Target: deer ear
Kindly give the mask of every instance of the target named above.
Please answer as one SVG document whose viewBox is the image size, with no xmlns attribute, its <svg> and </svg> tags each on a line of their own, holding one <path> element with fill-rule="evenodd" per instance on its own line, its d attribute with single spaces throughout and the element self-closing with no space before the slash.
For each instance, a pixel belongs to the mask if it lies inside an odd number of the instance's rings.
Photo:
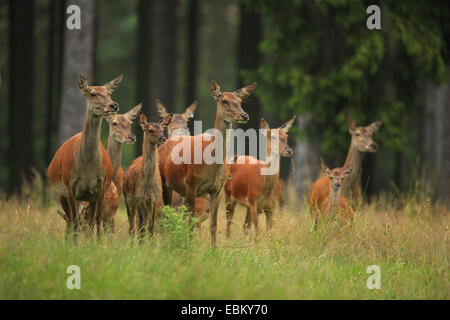
<svg viewBox="0 0 450 320">
<path fill-rule="evenodd" d="M 382 122 L 384 121 L 381 120 L 377 121 L 373 123 L 366 127 L 372 134 L 378 131 L 381 126 L 384 123 Z"/>
<path fill-rule="evenodd" d="M 284 131 L 287 134 L 290 130 L 292 126 L 296 119 L 296 115 L 295 117 L 294 115 L 292 119 L 288 121 L 280 127 L 280 130 Z"/>
<path fill-rule="evenodd" d="M 173 115 L 174 114 L 169 114 L 163 118 L 160 122 L 159 124 L 164 127 L 165 127 L 169 125 L 172 119 Z"/>
<path fill-rule="evenodd" d="M 268 123 L 266 122 L 264 118 L 261 118 L 260 123 L 260 129 L 270 129 L 270 127 Z"/>
<path fill-rule="evenodd" d="M 244 99 L 250 96 L 254 91 L 256 87 L 257 83 L 255 82 L 251 84 L 239 89 L 233 92 L 239 97 L 239 98 Z"/>
<path fill-rule="evenodd" d="M 350 118 L 352 117 L 348 117 L 347 120 L 347 127 L 350 133 L 352 133 L 355 129 L 355 122 Z"/>
<path fill-rule="evenodd" d="M 85 94 L 89 93 L 89 91 L 87 81 L 82 75 L 78 75 L 77 78 L 77 84 L 82 93 Z"/>
<path fill-rule="evenodd" d="M 321 163 L 322 169 L 325 175 L 328 176 L 332 173 L 331 172 L 330 170 L 324 162 L 322 158 L 321 159 Z"/>
<path fill-rule="evenodd" d="M 156 103 L 157 111 L 158 115 L 163 118 L 164 116 L 165 118 L 168 114 L 168 113 L 165 108 L 163 104 L 161 103 L 159 99 L 156 99 Z"/>
<path fill-rule="evenodd" d="M 186 110 L 184 113 L 187 118 L 193 118 L 194 116 L 194 112 L 196 109 L 198 103 L 196 102 L 198 101 L 194 101 Z"/>
<path fill-rule="evenodd" d="M 141 127 L 141 128 L 145 130 L 147 123 L 147 118 L 143 112 L 141 111 L 139 114 L 139 124 Z"/>
<path fill-rule="evenodd" d="M 122 74 L 117 77 L 104 85 L 104 87 L 108 90 L 112 92 L 116 90 L 119 86 L 123 79 L 123 74 Z"/>
<path fill-rule="evenodd" d="M 220 86 L 213 80 L 211 84 L 211 93 L 214 99 L 219 99 L 222 95 L 221 91 L 220 90 Z"/>
<path fill-rule="evenodd" d="M 128 119 L 132 121 L 133 120 L 137 117 L 141 110 L 143 104 L 142 103 L 138 103 L 134 108 L 130 110 L 125 114 Z"/>
</svg>

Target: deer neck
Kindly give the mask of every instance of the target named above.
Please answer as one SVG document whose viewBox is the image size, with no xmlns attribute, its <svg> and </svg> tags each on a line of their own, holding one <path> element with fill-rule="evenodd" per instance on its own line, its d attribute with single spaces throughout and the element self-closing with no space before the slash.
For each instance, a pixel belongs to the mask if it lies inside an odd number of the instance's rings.
<svg viewBox="0 0 450 320">
<path fill-rule="evenodd" d="M 107 151 L 110 157 L 113 169 L 114 174 L 114 178 L 116 174 L 118 170 L 121 165 L 122 151 L 122 143 L 116 140 L 113 135 L 111 131 L 110 132 L 108 138 L 108 144 Z"/>
<path fill-rule="evenodd" d="M 275 174 L 266 176 L 266 179 L 272 179 L 274 183 L 275 182 L 279 179 L 280 165 L 281 156 L 279 150 L 279 144 L 278 147 L 278 152 L 276 149 L 274 153 L 276 159 L 272 159 L 272 129 L 268 131 L 266 143 L 267 147 L 266 160 L 266 166 L 269 167 L 272 165 L 272 161 L 278 161 L 278 169 Z M 277 138 L 277 136 L 274 137 Z"/>
<path fill-rule="evenodd" d="M 344 193 L 347 194 L 354 183 L 360 179 L 361 173 L 362 161 L 365 153 L 360 152 L 355 145 L 351 142 L 349 149 L 343 168 L 347 168 L 351 163 L 352 167 L 352 170 L 349 176 L 343 180 L 343 185 Z"/>
<path fill-rule="evenodd" d="M 101 125 L 103 117 L 94 114 L 89 111 L 89 106 L 88 104 L 85 118 L 79 155 L 78 156 L 82 163 L 86 163 L 94 161 L 99 161 L 100 154 L 99 151 L 100 136 L 101 130 Z"/>
<path fill-rule="evenodd" d="M 144 183 L 147 182 L 153 181 L 156 172 L 157 166 L 157 144 L 148 142 L 144 138 L 143 149 L 143 171 L 142 176 Z"/>
<path fill-rule="evenodd" d="M 223 162 L 221 163 L 225 164 L 226 162 L 227 150 L 227 144 L 228 140 L 227 133 L 227 129 L 231 129 L 232 128 L 232 124 L 231 123 L 224 120 L 220 116 L 218 110 L 216 114 L 215 124 L 214 128 L 221 134 L 223 138 L 223 145 L 218 147 L 222 147 L 222 152 Z M 214 151 L 215 149 L 216 151 L 218 146 L 215 144 L 219 142 L 215 139 L 214 140 Z"/>
</svg>

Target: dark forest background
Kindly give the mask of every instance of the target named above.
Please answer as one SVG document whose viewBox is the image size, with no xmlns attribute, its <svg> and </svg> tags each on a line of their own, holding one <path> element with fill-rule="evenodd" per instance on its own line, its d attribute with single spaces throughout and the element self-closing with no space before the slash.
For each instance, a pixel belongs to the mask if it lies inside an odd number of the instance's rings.
<svg viewBox="0 0 450 320">
<path fill-rule="evenodd" d="M 450 93 L 449 78 L 450 2 L 444 1 L 282 0 L 215 1 L 197 0 L 169 0 L 163 1 L 125 0 L 0 0 L 0 193 L 7 195 L 20 192 L 23 180 L 32 180 L 37 173 L 45 177 L 47 167 L 59 145 L 82 127 L 85 105 L 76 83 L 76 74 L 80 73 L 87 77 L 89 83 L 103 84 L 119 74 L 124 73 L 124 81 L 114 97 L 123 112 L 143 101 L 145 114 L 156 120 L 155 99 L 159 98 L 170 112 L 182 112 L 194 99 L 199 101 L 195 119 L 202 120 L 204 130 L 213 126 L 215 105 L 209 91 L 210 81 L 215 79 L 224 90 L 233 90 L 248 82 L 259 82 L 255 94 L 244 107 L 252 119 L 244 128 L 257 128 L 262 115 L 275 127 L 297 114 L 297 126 L 290 136 L 290 145 L 296 149 L 294 160 L 282 160 L 282 178 L 295 180 L 299 199 L 319 174 L 320 155 L 332 166 L 340 166 L 344 161 L 350 139 L 345 123 L 346 116 L 352 116 L 358 125 L 366 125 L 379 119 L 385 122 L 374 138 L 380 145 L 379 152 L 365 156 L 362 182 L 368 194 L 426 191 L 433 200 L 450 198 Z M 65 27 L 67 16 L 66 9 L 72 3 L 81 7 L 82 30 L 69 30 Z M 366 9 L 371 3 L 381 6 L 381 30 L 368 30 Z M 124 147 L 124 168 L 140 153 L 141 145 L 139 140 L 135 145 Z M 107 137 L 107 127 L 104 123 L 103 136 Z M 138 136 L 142 131 L 135 126 L 134 131 Z"/>
</svg>

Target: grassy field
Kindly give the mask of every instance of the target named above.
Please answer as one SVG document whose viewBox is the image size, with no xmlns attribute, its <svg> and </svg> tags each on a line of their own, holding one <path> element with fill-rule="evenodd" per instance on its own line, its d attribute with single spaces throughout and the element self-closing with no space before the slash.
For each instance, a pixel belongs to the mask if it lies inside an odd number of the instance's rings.
<svg viewBox="0 0 450 320">
<path fill-rule="evenodd" d="M 285 207 L 277 214 L 275 228 L 269 233 L 263 232 L 258 241 L 250 241 L 240 230 L 245 216 L 242 208 L 238 209 L 231 240 L 226 240 L 224 235 L 225 217 L 223 206 L 219 210 L 218 248 L 210 248 L 208 219 L 204 224 L 193 247 L 187 250 L 168 245 L 172 240 L 167 236 L 159 235 L 141 245 L 134 243 L 127 235 L 128 222 L 123 207 L 117 216 L 117 234 L 96 241 L 83 236 L 76 244 L 64 237 L 65 222 L 55 213 L 56 203 L 51 207 L 42 206 L 38 200 L 21 201 L 9 200 L 0 202 L 0 299 L 450 299 L 448 227 L 450 223 L 450 214 L 442 207 L 429 205 L 429 201 L 380 201 L 357 212 L 354 229 L 340 229 L 334 225 L 323 226 L 311 233 L 311 220 L 304 208 Z M 81 270 L 81 290 L 69 290 L 66 286 L 68 265 L 78 265 Z M 371 265 L 378 265 L 381 270 L 381 290 L 368 290 L 366 268 Z M 265 231 L 265 223 L 261 215 L 262 230 Z"/>
</svg>

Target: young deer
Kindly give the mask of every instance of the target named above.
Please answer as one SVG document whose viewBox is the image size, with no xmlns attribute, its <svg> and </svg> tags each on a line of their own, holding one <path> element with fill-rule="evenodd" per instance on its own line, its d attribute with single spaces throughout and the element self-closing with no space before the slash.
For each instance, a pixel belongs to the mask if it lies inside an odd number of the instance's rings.
<svg viewBox="0 0 450 320">
<path fill-rule="evenodd" d="M 265 213 L 266 217 L 267 227 L 269 230 L 273 224 L 273 212 L 279 202 L 280 198 L 281 188 L 279 178 L 279 169 L 274 175 L 263 175 L 260 170 L 265 167 L 270 167 L 271 150 L 275 147 L 271 144 L 272 130 L 264 119 L 261 119 L 259 128 L 267 130 L 267 161 L 263 162 L 251 156 L 238 156 L 233 164 L 230 165 L 230 177 L 225 186 L 227 223 L 227 229 L 226 234 L 228 238 L 230 237 L 231 227 L 236 202 L 248 208 L 244 228 L 246 231 L 254 225 L 256 236 L 258 233 L 258 213 Z M 279 143 L 278 150 L 274 151 L 278 156 L 291 157 L 293 153 L 292 149 L 288 145 L 288 133 L 296 118 L 295 116 L 279 128 L 278 135 Z"/>
<path fill-rule="evenodd" d="M 143 151 L 143 155 L 134 160 L 125 173 L 123 189 L 130 227 L 130 234 L 135 234 L 135 218 L 137 213 L 141 241 L 145 233 L 145 228 L 149 228 L 148 229 L 151 236 L 154 232 L 158 217 L 158 209 L 162 204 L 162 189 L 160 173 L 158 167 L 158 160 L 157 147 L 167 139 L 164 136 L 164 128 L 171 122 L 172 114 L 168 115 L 158 123 L 152 123 L 148 122 L 146 116 L 141 112 L 139 118 L 139 124 L 144 132 Z"/>
<path fill-rule="evenodd" d="M 123 169 L 121 165 L 122 153 L 122 147 L 124 143 L 132 144 L 136 141 L 136 137 L 131 131 L 132 122 L 138 115 L 143 104 L 139 104 L 125 114 L 117 114 L 106 117 L 109 127 L 108 144 L 107 151 L 111 160 L 114 174 L 113 179 L 106 192 L 102 204 L 102 215 L 100 219 L 103 225 L 104 231 L 109 231 L 114 232 L 114 218 L 120 204 L 119 199 L 123 189 Z M 83 210 L 83 214 L 87 216 L 89 209 L 87 205 Z"/>
<path fill-rule="evenodd" d="M 373 134 L 378 131 L 383 122 L 380 120 L 373 123 L 365 127 L 356 127 L 354 122 L 351 118 L 347 118 L 347 126 L 351 136 L 351 141 L 348 153 L 344 164 L 342 168 L 345 169 L 352 163 L 353 169 L 350 175 L 343 181 L 342 190 L 343 197 L 351 198 L 353 206 L 359 203 L 361 195 L 361 170 L 362 160 L 365 153 L 372 153 L 378 151 L 378 145 L 372 139 Z M 308 204 L 310 209 L 313 214 L 317 211 L 321 204 L 329 194 L 329 178 L 324 176 L 315 181 L 311 189 L 308 199 Z"/>
<path fill-rule="evenodd" d="M 191 136 L 188 126 L 189 119 L 194 117 L 194 112 L 197 106 L 197 101 L 195 101 L 186 109 L 184 113 L 180 114 L 173 114 L 172 120 L 168 127 L 168 138 L 179 136 Z M 195 211 L 196 218 L 198 218 L 199 222 L 198 227 L 205 220 L 209 217 L 209 213 L 210 205 L 209 200 L 201 197 L 196 198 Z M 172 206 L 176 206 L 175 207 L 183 205 L 185 200 L 177 192 L 173 191 L 172 194 Z M 163 104 L 157 99 L 156 104 L 159 116 L 163 118 L 169 114 Z"/>
<path fill-rule="evenodd" d="M 181 195 L 186 197 L 185 203 L 191 210 L 195 208 L 196 198 L 204 196 L 209 194 L 211 203 L 210 222 L 211 243 L 215 245 L 216 241 L 217 219 L 217 214 L 220 197 L 219 197 L 228 176 L 227 172 L 228 170 L 226 163 L 227 152 L 226 148 L 227 144 L 227 139 L 226 130 L 231 129 L 232 123 L 246 123 L 250 117 L 244 111 L 241 106 L 243 100 L 252 94 L 256 86 L 256 82 L 233 92 L 221 92 L 219 85 L 213 81 L 211 87 L 211 92 L 213 97 L 217 103 L 216 111 L 215 128 L 218 133 L 222 135 L 223 141 L 205 133 L 197 136 L 191 136 L 175 137 L 171 138 L 159 148 L 159 163 L 161 170 L 161 175 L 163 182 L 163 194 L 165 204 L 171 204 L 172 189 Z M 207 164 L 203 157 L 195 164 L 194 157 L 199 157 L 194 153 L 202 151 L 202 156 L 205 149 L 212 150 L 216 150 L 222 147 L 222 159 L 221 163 L 217 163 Z M 171 157 L 172 149 L 180 144 L 190 150 L 190 162 L 177 164 L 172 161 Z M 200 146 L 200 150 L 196 151 L 196 146 Z"/>
<path fill-rule="evenodd" d="M 107 188 L 112 181 L 113 171 L 110 157 L 100 141 L 100 131 L 103 117 L 116 113 L 119 109 L 119 105 L 111 99 L 111 95 L 118 87 L 122 80 L 122 75 L 102 86 L 88 86 L 86 79 L 79 75 L 77 81 L 79 87 L 86 100 L 86 114 L 83 131 L 77 134 L 65 142 L 57 151 L 48 168 L 49 181 L 59 195 L 61 204 L 67 218 L 67 232 L 78 231 L 79 227 L 79 201 L 89 201 L 89 225 L 93 230 L 94 220 L 97 224 L 97 232 L 100 232 L 101 205 Z"/>
<path fill-rule="evenodd" d="M 325 175 L 329 180 L 329 194 L 320 205 L 314 217 L 316 223 L 320 216 L 334 217 L 338 216 L 342 216 L 348 223 L 352 223 L 353 219 L 353 210 L 348 199 L 342 195 L 342 186 L 344 181 L 351 173 L 353 169 L 352 165 L 348 165 L 345 169 L 341 168 L 337 168 L 330 170 L 322 161 L 322 168 Z"/>
</svg>

